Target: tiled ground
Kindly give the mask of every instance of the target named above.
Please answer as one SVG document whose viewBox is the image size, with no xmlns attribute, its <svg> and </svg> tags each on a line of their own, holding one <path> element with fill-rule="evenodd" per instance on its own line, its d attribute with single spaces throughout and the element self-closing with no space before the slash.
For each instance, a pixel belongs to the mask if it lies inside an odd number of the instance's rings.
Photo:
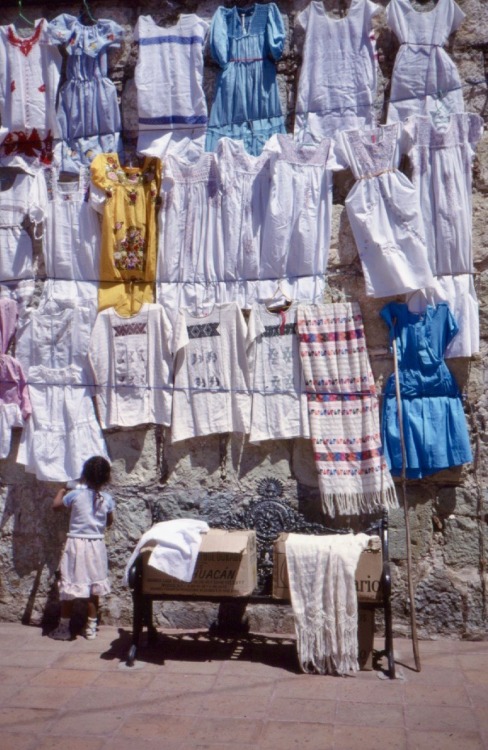
<svg viewBox="0 0 488 750">
<path fill-rule="evenodd" d="M 392 681 L 382 678 L 382 672 L 365 672 L 345 678 L 304 675 L 297 672 L 294 642 L 286 639 L 255 639 L 250 643 L 225 643 L 174 634 L 161 638 L 157 648 L 143 648 L 133 669 L 127 668 L 124 661 L 130 640 L 130 632 L 103 626 L 96 641 L 55 642 L 42 634 L 41 629 L 0 622 L 0 750 L 314 750 L 378 750 L 476 750 L 488 747 L 488 643 L 441 640 L 420 643 L 422 672 L 414 672 L 410 640 L 395 640 L 397 667 L 403 678 Z"/>
</svg>

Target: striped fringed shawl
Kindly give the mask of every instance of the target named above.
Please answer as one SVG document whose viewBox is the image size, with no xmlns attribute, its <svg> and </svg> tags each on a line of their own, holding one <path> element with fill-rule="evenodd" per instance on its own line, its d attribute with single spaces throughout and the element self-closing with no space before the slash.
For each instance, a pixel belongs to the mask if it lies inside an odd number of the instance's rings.
<svg viewBox="0 0 488 750">
<path fill-rule="evenodd" d="M 399 507 L 393 482 L 382 451 L 379 425 L 378 400 L 366 346 L 361 312 L 358 303 L 313 304 L 302 304 L 298 306 L 297 325 L 300 342 L 300 353 L 307 394 L 310 429 L 324 512 L 331 516 L 370 513 L 385 507 Z"/>
</svg>

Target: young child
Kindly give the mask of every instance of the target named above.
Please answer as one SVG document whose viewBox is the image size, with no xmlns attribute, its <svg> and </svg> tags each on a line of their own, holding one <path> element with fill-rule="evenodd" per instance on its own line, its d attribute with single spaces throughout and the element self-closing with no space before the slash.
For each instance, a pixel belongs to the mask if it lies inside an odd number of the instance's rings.
<svg viewBox="0 0 488 750">
<path fill-rule="evenodd" d="M 59 490 L 54 499 L 52 508 L 56 510 L 66 507 L 71 509 L 68 537 L 63 552 L 60 565 L 61 579 L 59 588 L 61 603 L 61 618 L 58 627 L 48 635 L 57 640 L 71 640 L 70 623 L 73 599 L 88 598 L 88 618 L 84 634 L 87 639 L 94 639 L 97 634 L 98 597 L 110 592 L 108 573 L 107 553 L 104 538 L 104 529 L 112 524 L 115 502 L 109 494 L 101 491 L 101 487 L 110 480 L 110 463 L 102 456 L 93 456 L 84 463 L 80 484 L 77 488 L 71 491 L 67 488 Z"/>
</svg>

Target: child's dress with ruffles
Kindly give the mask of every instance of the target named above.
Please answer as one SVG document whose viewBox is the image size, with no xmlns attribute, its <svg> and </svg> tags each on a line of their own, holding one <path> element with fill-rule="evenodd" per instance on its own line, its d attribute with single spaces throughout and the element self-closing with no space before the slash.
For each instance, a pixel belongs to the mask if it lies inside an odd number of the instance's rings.
<svg viewBox="0 0 488 750">
<path fill-rule="evenodd" d="M 123 36 L 123 28 L 113 20 L 101 19 L 91 26 L 83 25 L 74 15 L 60 14 L 48 25 L 52 43 L 63 46 L 67 55 L 66 78 L 60 89 L 57 113 L 63 142 L 59 159 L 62 171 L 78 172 L 81 165 L 88 165 L 98 153 L 119 152 L 121 119 L 115 86 L 108 76 L 107 52 L 110 47 L 119 47 Z"/>
<path fill-rule="evenodd" d="M 246 150 L 253 155 L 259 155 L 266 141 L 275 133 L 286 133 L 276 79 L 276 61 L 281 58 L 285 39 L 283 19 L 275 3 L 263 4 L 254 4 L 247 8 L 218 8 L 212 20 L 210 36 L 210 48 L 212 56 L 222 69 L 218 78 L 215 98 L 210 115 L 206 144 L 206 151 L 215 151 L 217 141 L 224 136 L 243 140 Z"/>
<path fill-rule="evenodd" d="M 380 313 L 389 328 L 391 342 L 395 338 L 399 367 L 400 390 L 402 405 L 403 427 L 406 455 L 406 477 L 411 478 L 420 478 L 450 467 L 457 466 L 472 460 L 468 431 L 459 388 L 443 358 L 446 347 L 459 330 L 446 302 L 433 307 L 429 305 L 424 314 L 411 313 L 406 304 L 391 302 L 384 307 Z M 402 456 L 394 373 L 385 386 L 382 420 L 382 435 L 385 455 L 393 475 L 400 475 L 402 471 Z"/>
</svg>

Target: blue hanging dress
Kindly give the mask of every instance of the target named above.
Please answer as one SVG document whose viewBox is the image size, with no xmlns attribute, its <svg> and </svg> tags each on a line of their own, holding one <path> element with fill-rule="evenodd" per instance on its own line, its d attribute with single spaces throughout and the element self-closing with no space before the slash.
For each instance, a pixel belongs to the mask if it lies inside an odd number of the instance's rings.
<svg viewBox="0 0 488 750">
<path fill-rule="evenodd" d="M 212 57 L 222 69 L 218 76 L 215 98 L 209 119 L 206 143 L 206 151 L 214 151 L 219 139 L 224 136 L 243 141 L 246 151 L 253 155 L 259 155 L 265 143 L 274 133 L 286 133 L 276 79 L 276 62 L 282 55 L 285 38 L 283 19 L 275 3 L 254 4 L 247 8 L 231 8 L 219 7 L 213 17 L 210 32 L 210 48 Z"/>
<path fill-rule="evenodd" d="M 390 302 L 381 310 L 380 315 L 389 327 L 390 341 L 396 340 L 407 464 L 406 473 L 407 478 L 420 478 L 450 467 L 457 466 L 472 460 L 468 431 L 459 388 L 443 357 L 446 348 L 459 330 L 447 303 L 440 303 L 436 307 L 428 306 L 424 314 L 411 313 L 405 303 Z M 394 373 L 388 380 L 385 388 L 382 419 L 382 436 L 385 455 L 392 474 L 399 476 L 402 470 L 402 457 Z"/>
</svg>

